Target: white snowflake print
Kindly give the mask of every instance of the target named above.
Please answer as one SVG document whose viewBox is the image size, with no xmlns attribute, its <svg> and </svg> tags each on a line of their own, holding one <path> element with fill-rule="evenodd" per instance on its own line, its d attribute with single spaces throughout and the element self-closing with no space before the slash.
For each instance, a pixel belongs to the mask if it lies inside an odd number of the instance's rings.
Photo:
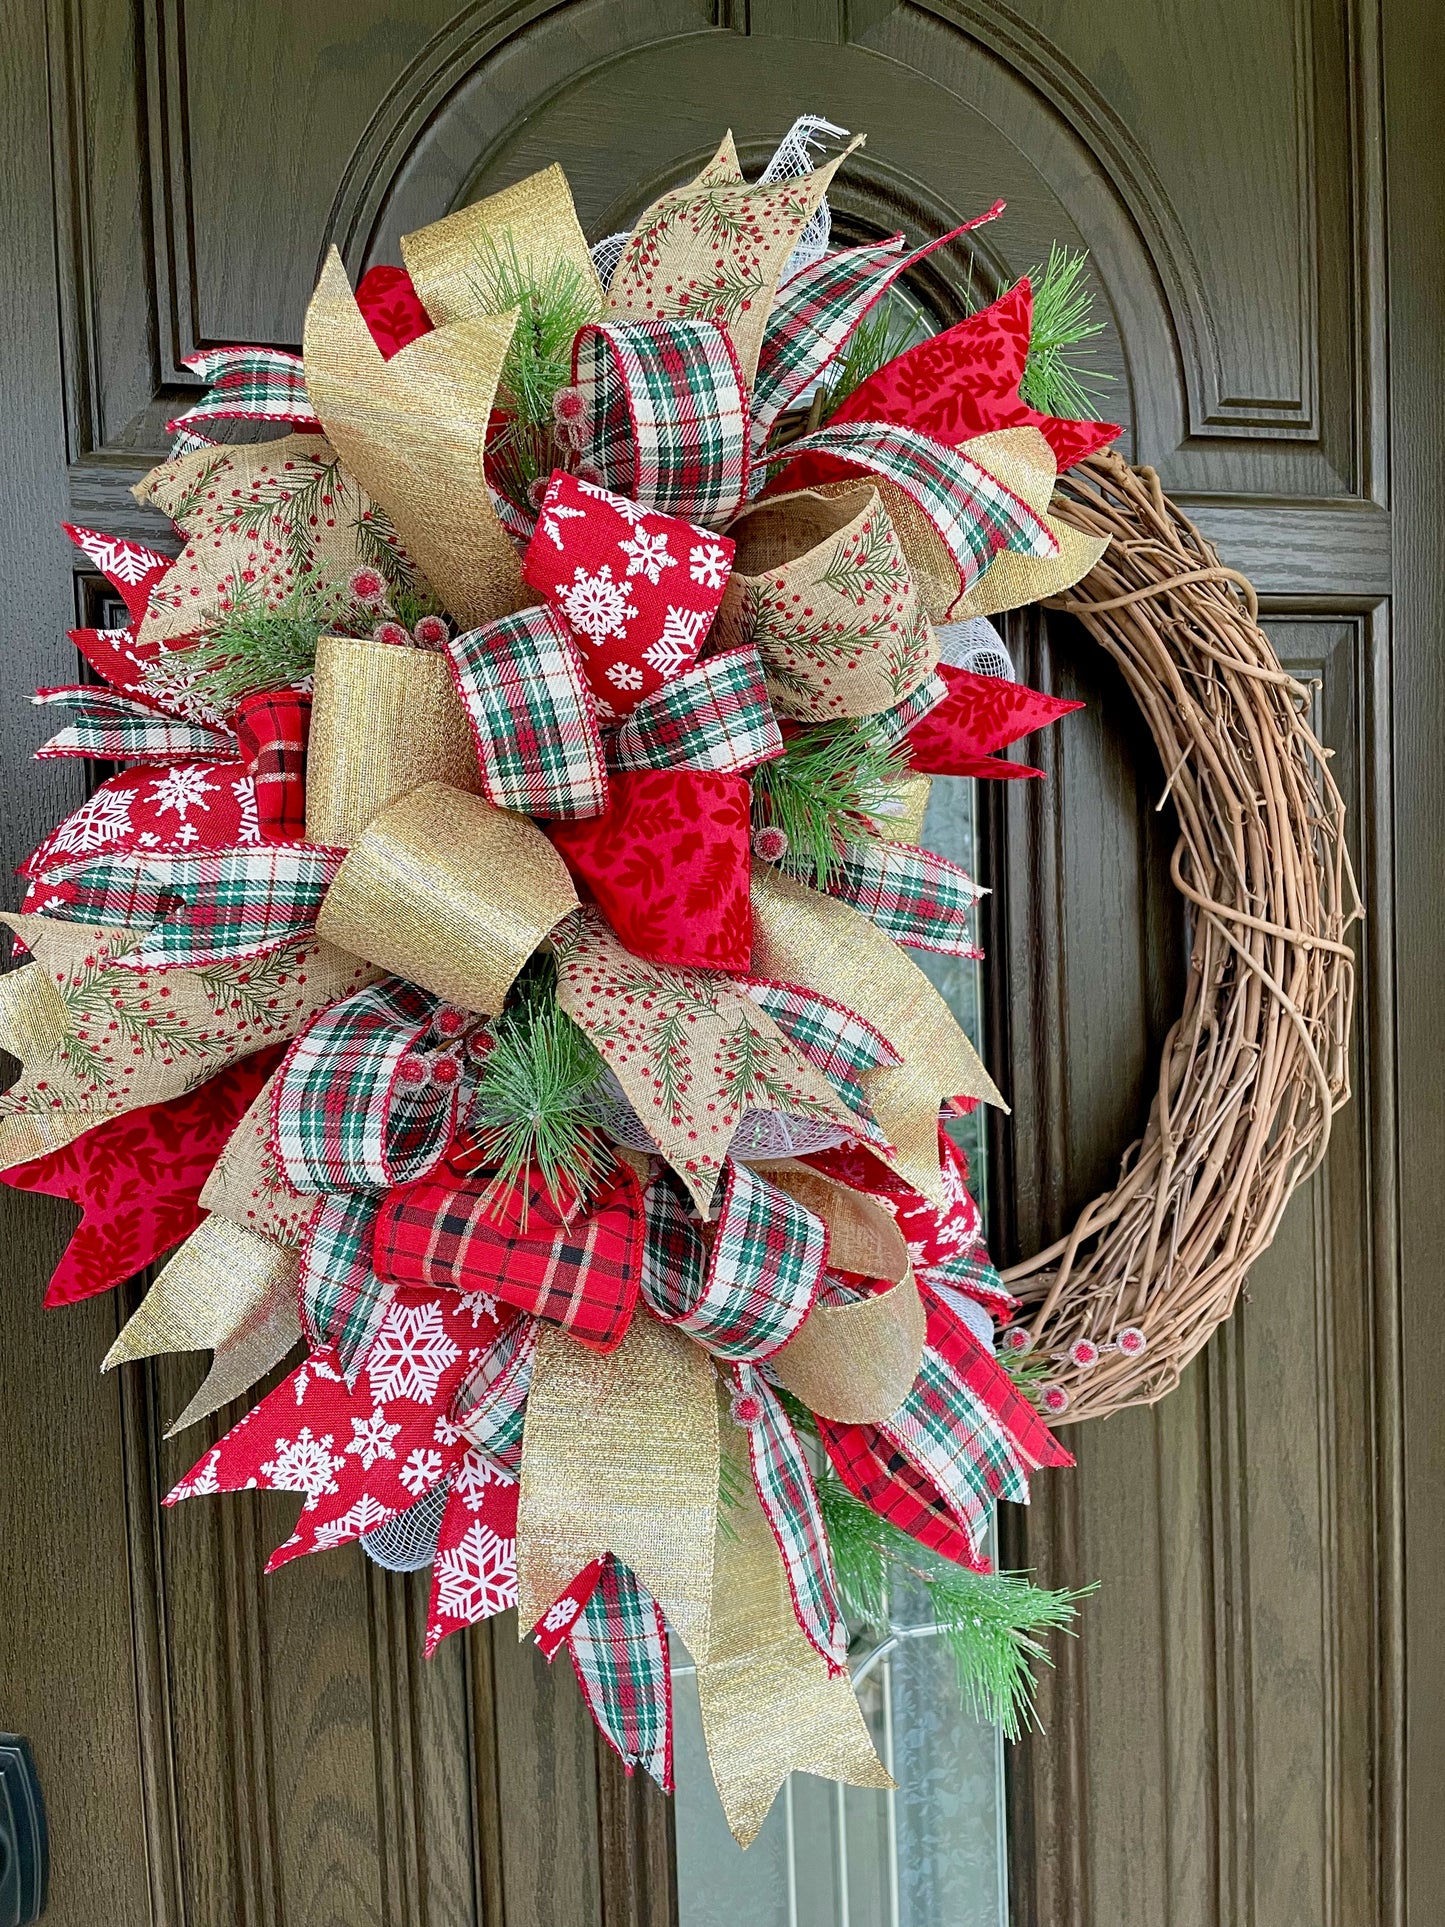
<svg viewBox="0 0 1445 1927">
<path fill-rule="evenodd" d="M 132 798 L 129 793 L 110 791 L 102 787 L 57 831 L 53 849 L 57 853 L 88 854 L 124 837 L 132 828 Z"/>
<path fill-rule="evenodd" d="M 196 825 L 187 819 L 179 825 L 174 834 L 172 841 L 183 849 L 187 848 L 198 840 L 200 833 Z"/>
<path fill-rule="evenodd" d="M 314 1356 L 296 1372 L 294 1383 L 294 1390 L 298 1408 L 303 1403 L 308 1386 L 312 1379 L 319 1381 L 326 1380 L 340 1383 L 340 1374 L 318 1357 Z"/>
<path fill-rule="evenodd" d="M 261 1469 L 276 1490 L 304 1492 L 312 1502 L 339 1489 L 334 1474 L 344 1463 L 343 1457 L 332 1453 L 333 1435 L 327 1434 L 315 1439 L 309 1427 L 302 1427 L 295 1441 L 277 1439 L 275 1459 L 262 1465 Z"/>
<path fill-rule="evenodd" d="M 252 846 L 261 844 L 261 838 L 254 779 L 248 775 L 233 780 L 233 790 L 240 812 L 238 840 L 242 845 Z"/>
<path fill-rule="evenodd" d="M 640 526 L 649 512 L 636 502 L 611 491 L 601 484 L 579 479 L 578 484 L 579 491 L 605 503 L 626 519 L 635 527 Z"/>
<path fill-rule="evenodd" d="M 442 1553 L 436 1563 L 437 1609 L 443 1616 L 469 1624 L 502 1612 L 517 1603 L 515 1541 L 502 1538 L 478 1521 L 471 1522 L 456 1546 Z"/>
<path fill-rule="evenodd" d="M 400 1424 L 387 1424 L 384 1408 L 377 1406 L 368 1417 L 352 1417 L 353 1438 L 346 1448 L 347 1453 L 359 1456 L 364 1470 L 369 1470 L 377 1459 L 395 1459 L 396 1453 L 390 1442 L 401 1430 Z"/>
<path fill-rule="evenodd" d="M 574 582 L 560 592 L 567 619 L 572 627 L 596 644 L 612 636 L 625 637 L 628 624 L 638 615 L 625 584 L 614 582 L 610 565 L 604 564 L 593 575 L 579 565 L 574 569 Z"/>
<path fill-rule="evenodd" d="M 116 537 L 108 537 L 92 531 L 81 531 L 79 546 L 100 571 L 113 581 L 131 586 L 140 583 L 150 571 L 163 563 L 165 558 L 147 548 Z"/>
<path fill-rule="evenodd" d="M 708 613 L 669 606 L 661 635 L 644 653 L 644 660 L 663 677 L 675 676 L 691 665 L 702 637 L 709 625 L 710 618 Z"/>
<path fill-rule="evenodd" d="M 177 765 L 168 769 L 163 776 L 153 779 L 151 800 L 155 810 L 173 812 L 185 821 L 192 806 L 208 812 L 211 806 L 203 799 L 219 790 L 220 784 L 207 781 L 201 769 L 193 765 Z"/>
<path fill-rule="evenodd" d="M 384 1404 L 400 1398 L 423 1404 L 435 1401 L 441 1376 L 460 1355 L 459 1349 L 447 1333 L 441 1310 L 434 1304 L 411 1306 L 393 1304 L 366 1359 L 373 1400 Z"/>
<path fill-rule="evenodd" d="M 488 1490 L 499 1482 L 499 1478 L 482 1454 L 470 1448 L 456 1472 L 451 1490 L 473 1513 L 479 1509 Z"/>
<path fill-rule="evenodd" d="M 473 1330 L 477 1329 L 484 1319 L 490 1320 L 496 1318 L 498 1301 L 494 1296 L 483 1292 L 467 1293 L 462 1309 L 470 1318 Z"/>
<path fill-rule="evenodd" d="M 639 690 L 643 685 L 644 679 L 642 672 L 633 663 L 619 662 L 608 666 L 605 672 L 608 680 L 620 689 L 631 691 Z"/>
<path fill-rule="evenodd" d="M 560 553 L 564 545 L 560 523 L 567 519 L 585 519 L 585 511 L 562 504 L 556 504 L 550 507 L 544 507 L 540 517 L 540 526 L 542 534 L 552 541 Z"/>
<path fill-rule="evenodd" d="M 333 1549 L 358 1537 L 380 1524 L 389 1516 L 388 1509 L 372 1495 L 366 1493 L 351 1507 L 336 1519 L 319 1526 L 314 1530 L 313 1543 L 317 1549 Z"/>
<path fill-rule="evenodd" d="M 219 1489 L 217 1471 L 221 1450 L 217 1446 L 179 1490 L 179 1496 L 186 1497 L 203 1496 L 217 1493 Z"/>
<path fill-rule="evenodd" d="M 544 1629 L 549 1632 L 555 1632 L 571 1623 L 578 1614 L 579 1606 L 575 1598 L 565 1594 L 549 1608 L 544 1618 Z"/>
<path fill-rule="evenodd" d="M 655 586 L 659 583 L 663 569 L 678 566 L 677 558 L 669 552 L 666 531 L 650 533 L 640 525 L 634 525 L 634 534 L 630 541 L 624 540 L 619 543 L 620 550 L 629 558 L 627 576 L 645 575 L 650 583 Z"/>
<path fill-rule="evenodd" d="M 725 550 L 716 542 L 705 542 L 691 546 L 689 557 L 689 572 L 693 581 L 706 589 L 715 590 L 723 588 L 728 576 L 728 562 Z"/>
<path fill-rule="evenodd" d="M 442 1469 L 443 1461 L 440 1453 L 429 1448 L 417 1448 L 412 1451 L 398 1474 L 399 1481 L 414 1497 L 418 1497 L 437 1481 Z"/>
<path fill-rule="evenodd" d="M 464 1425 L 452 1416 L 444 1414 L 435 1421 L 433 1436 L 439 1444 L 450 1447 L 458 1442 L 464 1435 Z"/>
</svg>

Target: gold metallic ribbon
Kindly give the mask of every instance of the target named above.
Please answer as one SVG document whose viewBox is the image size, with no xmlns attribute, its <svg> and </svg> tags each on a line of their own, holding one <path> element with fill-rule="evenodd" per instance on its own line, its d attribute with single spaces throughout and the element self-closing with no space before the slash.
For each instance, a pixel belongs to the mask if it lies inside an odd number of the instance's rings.
<svg viewBox="0 0 1445 1927">
<path fill-rule="evenodd" d="M 105 1357 L 102 1370 L 158 1354 L 208 1348 L 214 1351 L 213 1363 L 197 1394 L 167 1431 L 169 1437 L 251 1389 L 301 1338 L 297 1295 L 298 1253 L 227 1219 L 212 1214 L 201 1223 L 167 1263 Z"/>
<path fill-rule="evenodd" d="M 937 1137 L 938 1106 L 946 1096 L 971 1096 L 1007 1109 L 969 1041 L 928 979 L 875 924 L 847 905 L 812 890 L 765 864 L 754 865 L 751 893 L 754 922 L 753 971 L 760 976 L 802 985 L 866 1015 L 903 1058 L 900 1066 L 866 1072 L 861 1079 L 880 1127 L 896 1149 L 895 1168 L 934 1203 L 943 1204 Z"/>
<path fill-rule="evenodd" d="M 705 1740 L 714 1777 L 730 1829 L 743 1847 L 754 1840 L 779 1790 L 791 1771 L 801 1771 L 863 1787 L 885 1789 L 895 1785 L 876 1753 L 847 1672 L 834 1676 L 799 1628 L 777 1546 L 755 1490 L 742 1429 L 721 1420 L 721 1448 L 732 1466 L 728 1489 L 739 1497 L 727 1507 L 725 1528 L 719 1532 L 706 1655 L 693 1650 Z"/>
<path fill-rule="evenodd" d="M 893 1214 L 879 1201 L 792 1159 L 753 1162 L 750 1167 L 827 1225 L 829 1235 L 828 1268 L 897 1283 L 906 1277 L 909 1264 L 907 1246 Z"/>
<path fill-rule="evenodd" d="M 961 444 L 961 452 L 987 469 L 1039 514 L 1060 545 L 1057 556 L 1035 559 L 1006 549 L 1000 552 L 951 612 L 953 621 L 990 615 L 1063 593 L 1090 571 L 1108 546 L 1108 538 L 1092 538 L 1047 514 L 1057 477 L 1056 460 L 1048 441 L 1037 428 L 1025 426 L 984 434 Z"/>
<path fill-rule="evenodd" d="M 627 1564 L 660 1603 L 695 1657 L 707 1651 L 720 1475 L 715 1371 L 707 1353 L 679 1332 L 639 1308 L 621 1345 L 609 1355 L 596 1354 L 544 1322 L 540 1328 L 523 1438 L 517 1534 L 518 1625 L 524 1637 L 578 1572 L 608 1551 Z"/>
<path fill-rule="evenodd" d="M 930 796 L 932 778 L 924 774 L 913 774 L 886 785 L 887 807 L 871 811 L 871 818 L 880 839 L 918 847 L 922 840 L 923 824 Z"/>
<path fill-rule="evenodd" d="M 316 929 L 324 941 L 366 959 L 462 1008 L 487 1014 L 499 1012 L 511 985 L 532 951 L 579 902 L 570 877 L 550 842 L 530 820 L 439 782 L 428 782 L 392 804 L 369 824 L 350 850 L 322 904 Z"/>
<path fill-rule="evenodd" d="M 606 307 L 606 295 L 598 279 L 562 168 L 556 163 L 500 192 L 401 238 L 401 252 L 405 266 L 432 321 L 440 326 L 487 311 L 480 263 L 489 244 L 509 263 L 513 253 L 523 274 L 534 268 L 544 274 L 564 261 L 593 295 L 598 315 Z"/>
<path fill-rule="evenodd" d="M 303 348 L 307 392 L 333 446 L 369 494 L 388 514 L 409 551 L 450 613 L 463 627 L 473 627 L 537 601 L 522 581 L 518 557 L 495 512 L 483 471 L 484 440 L 499 376 L 517 315 L 478 315 L 443 325 L 384 360 L 356 303 L 338 252 L 331 249 L 307 312 Z"/>
<path fill-rule="evenodd" d="M 426 782 L 438 782 L 476 794 L 480 783 L 474 735 L 456 691 L 448 657 L 428 650 L 328 636 L 318 640 L 306 775 L 306 840 L 348 849 L 380 811 Z"/>
<path fill-rule="evenodd" d="M 776 1542 L 756 1495 L 743 1434 L 728 1418 L 724 1390 L 705 1351 L 646 1311 L 639 1311 L 617 1351 L 601 1356 L 544 1324 L 540 1332 L 524 1432 L 517 1531 L 518 1623 L 524 1637 L 578 1572 L 608 1551 L 628 1566 L 659 1602 L 695 1661 L 710 1761 L 730 1826 L 743 1845 L 752 1841 L 787 1773 L 796 1769 L 876 1788 L 893 1784 L 877 1759 L 846 1673 L 835 1678 L 799 1628 Z M 725 1517 L 720 1519 L 721 1457 L 726 1452 L 733 1466 Z"/>
<path fill-rule="evenodd" d="M 848 1305 L 815 1308 L 797 1335 L 768 1361 L 780 1383 L 816 1413 L 843 1423 L 879 1423 L 896 1413 L 915 1383 L 922 1358 L 926 1323 L 924 1307 L 910 1269 L 890 1290 Z"/>
</svg>

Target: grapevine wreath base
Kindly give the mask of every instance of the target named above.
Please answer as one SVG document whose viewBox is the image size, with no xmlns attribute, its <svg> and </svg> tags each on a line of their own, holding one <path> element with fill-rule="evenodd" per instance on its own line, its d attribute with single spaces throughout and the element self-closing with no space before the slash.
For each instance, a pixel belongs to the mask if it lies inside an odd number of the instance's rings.
<svg viewBox="0 0 1445 1927">
<path fill-rule="evenodd" d="M 709 1758 L 730 1825 L 747 1843 L 791 1769 L 887 1786 L 848 1677 L 849 1638 L 886 1616 L 891 1571 L 922 1581 L 974 1705 L 1016 1727 L 1041 1629 L 1068 1621 L 1072 1600 L 989 1568 L 983 1541 L 997 1500 L 1025 1501 L 1032 1470 L 1071 1463 L 1045 1421 L 1159 1394 L 1227 1306 L 1343 1097 L 1353 899 L 1333 785 L 1241 585 L 1172 512 L 1152 480 L 1099 453 L 1118 431 L 1084 413 L 1066 349 L 1090 330 L 1074 261 L 1061 256 L 952 330 L 911 344 L 892 285 L 934 242 L 831 249 L 825 189 L 844 155 L 812 168 L 808 120 L 749 185 L 728 137 L 702 174 L 590 251 L 556 167 L 403 240 L 405 268 L 373 267 L 354 292 L 333 250 L 307 313 L 303 357 L 236 347 L 196 357 L 207 391 L 136 495 L 176 522 L 179 556 L 72 529 L 127 602 L 130 625 L 73 637 L 98 681 L 37 694 L 74 717 L 39 753 L 123 763 L 29 858 L 16 934 L 31 960 L 0 979 L 0 1026 L 23 1071 L 0 1103 L 6 1181 L 83 1206 L 47 1302 L 103 1291 L 175 1248 L 105 1363 L 208 1347 L 213 1365 L 174 1430 L 212 1415 L 302 1348 L 300 1362 L 200 1456 L 167 1503 L 257 1486 L 302 1494 L 300 1520 L 270 1565 L 356 1541 L 384 1565 L 432 1567 L 427 1644 L 506 1609 L 549 1657 L 565 1645 L 597 1724 L 625 1761 L 671 1785 L 670 1639 L 694 1660 Z M 1068 594 L 1122 665 L 1160 743 L 1183 833 L 1174 879 L 1194 910 L 1194 974 L 1144 1144 L 1066 1245 L 1019 1269 L 1032 1324 L 991 1264 L 949 1120 L 1000 1095 L 908 948 L 972 957 L 970 879 L 917 841 L 932 777 L 1033 778 L 999 751 L 1075 707 L 1014 682 L 989 616 Z"/>
</svg>

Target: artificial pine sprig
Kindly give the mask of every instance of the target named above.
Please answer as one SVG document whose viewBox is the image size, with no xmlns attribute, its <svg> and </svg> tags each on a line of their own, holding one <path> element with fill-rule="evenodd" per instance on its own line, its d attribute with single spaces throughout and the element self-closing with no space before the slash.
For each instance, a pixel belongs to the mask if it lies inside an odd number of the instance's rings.
<svg viewBox="0 0 1445 1927">
<path fill-rule="evenodd" d="M 187 690 L 201 696 L 221 715 L 228 714 L 242 697 L 254 691 L 289 686 L 312 672 L 318 638 L 336 624 L 335 610 L 328 611 L 328 599 L 311 590 L 297 590 L 279 608 L 269 608 L 249 598 L 238 599 L 230 611 L 193 647 L 167 653 L 175 657 L 174 668 Z"/>
<path fill-rule="evenodd" d="M 1084 278 L 1088 251 L 1073 251 L 1052 245 L 1047 263 L 1032 272 L 1032 327 L 1020 394 L 1025 403 L 1044 413 L 1067 418 L 1088 418 L 1096 406 L 1088 391 L 1113 380 L 1108 372 L 1081 364 L 1070 352 L 1104 333 L 1104 323 L 1093 316 L 1093 292 Z"/>
<path fill-rule="evenodd" d="M 594 1045 L 556 1001 L 555 966 L 539 958 L 525 971 L 491 1030 L 492 1047 L 482 1063 L 470 1120 L 477 1148 L 487 1166 L 495 1170 L 494 1190 L 500 1192 L 534 1166 L 560 1212 L 570 1217 L 612 1162 L 608 1144 L 588 1108 L 605 1067 Z"/>
<path fill-rule="evenodd" d="M 962 1700 L 974 1716 L 1000 1726 L 1011 1741 L 1034 1723 L 1033 1664 L 1049 1660 L 1040 1635 L 1050 1631 L 1072 1631 L 1079 1601 L 1094 1589 L 1048 1590 L 1035 1586 L 1025 1573 L 974 1574 L 930 1552 L 854 1497 L 830 1471 L 818 1480 L 819 1501 L 842 1602 L 848 1615 L 884 1634 L 889 1626 L 889 1584 L 895 1576 L 910 1576 L 925 1588 L 934 1623 L 952 1651 Z"/>
<path fill-rule="evenodd" d="M 488 464 L 503 492 L 520 507 L 529 507 L 533 484 L 546 478 L 562 453 L 555 430 L 554 406 L 558 393 L 572 382 L 572 346 L 579 330 L 599 317 L 596 289 L 574 263 L 560 258 L 540 268 L 522 262 L 510 233 L 498 241 L 488 237 L 480 251 L 473 287 L 489 312 L 519 311 L 498 383 L 494 418 L 499 424 L 488 445 Z"/>
<path fill-rule="evenodd" d="M 818 888 L 825 888 L 833 867 L 849 843 L 861 842 L 877 833 L 871 817 L 888 803 L 892 786 L 908 774 L 907 756 L 898 746 L 887 744 L 860 722 L 846 721 L 801 729 L 786 740 L 784 755 L 759 766 L 753 776 L 753 807 L 756 826 L 780 829 L 786 837 L 791 860 L 812 866 Z"/>
<path fill-rule="evenodd" d="M 810 426 L 826 420 L 857 387 L 921 340 L 927 331 L 921 311 L 896 288 L 866 313 L 831 366 L 827 383 L 818 389 L 810 415 Z"/>
</svg>

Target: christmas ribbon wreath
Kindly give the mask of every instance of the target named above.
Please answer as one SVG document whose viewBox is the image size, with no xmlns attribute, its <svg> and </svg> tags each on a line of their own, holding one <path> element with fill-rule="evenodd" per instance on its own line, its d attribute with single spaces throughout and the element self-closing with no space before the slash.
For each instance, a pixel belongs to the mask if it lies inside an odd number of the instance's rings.
<svg viewBox="0 0 1445 1927">
<path fill-rule="evenodd" d="M 270 1565 L 359 1539 L 378 1554 L 410 1532 L 434 1566 L 427 1643 L 510 1607 L 549 1657 L 565 1643 L 595 1721 L 623 1758 L 671 1785 L 670 1627 L 695 1661 L 708 1752 L 730 1825 L 751 1840 L 788 1771 L 889 1786 L 850 1686 L 843 1541 L 906 1555 L 934 1586 L 1022 1587 L 989 1569 L 984 1536 L 996 1500 L 1025 1501 L 1032 1469 L 1071 1463 L 1046 1426 L 1047 1392 L 995 1356 L 994 1327 L 1012 1316 L 943 1116 L 1002 1100 L 946 1005 L 904 947 L 973 958 L 970 878 L 917 841 L 932 776 L 1033 776 L 997 751 L 1072 707 L 977 666 L 990 615 L 1076 583 L 1104 548 L 1049 514 L 1056 473 L 1112 439 L 1113 425 L 1043 414 L 1023 399 L 1030 284 L 906 353 L 875 322 L 897 277 L 944 240 L 829 248 L 825 191 L 838 162 L 746 183 L 729 136 L 697 179 L 662 196 L 619 244 L 605 286 L 556 167 L 404 239 L 405 269 L 373 268 L 354 292 L 333 250 L 307 312 L 303 357 L 238 347 L 196 357 L 206 397 L 175 422 L 177 449 L 135 491 L 179 526 L 180 555 L 71 530 L 127 602 L 129 626 L 74 635 L 98 681 L 38 694 L 75 718 L 39 752 L 124 763 L 27 861 L 25 910 L 7 919 L 32 960 L 0 980 L 0 1026 L 24 1070 L 0 1106 L 6 1179 L 85 1205 L 50 1301 L 102 1291 L 178 1244 L 105 1362 L 210 1347 L 214 1363 L 178 1427 L 217 1411 L 304 1344 L 303 1361 L 201 1457 L 167 1502 L 257 1486 L 305 1495 L 299 1522 Z M 281 439 L 217 442 L 215 423 L 280 423 Z"/>
</svg>

